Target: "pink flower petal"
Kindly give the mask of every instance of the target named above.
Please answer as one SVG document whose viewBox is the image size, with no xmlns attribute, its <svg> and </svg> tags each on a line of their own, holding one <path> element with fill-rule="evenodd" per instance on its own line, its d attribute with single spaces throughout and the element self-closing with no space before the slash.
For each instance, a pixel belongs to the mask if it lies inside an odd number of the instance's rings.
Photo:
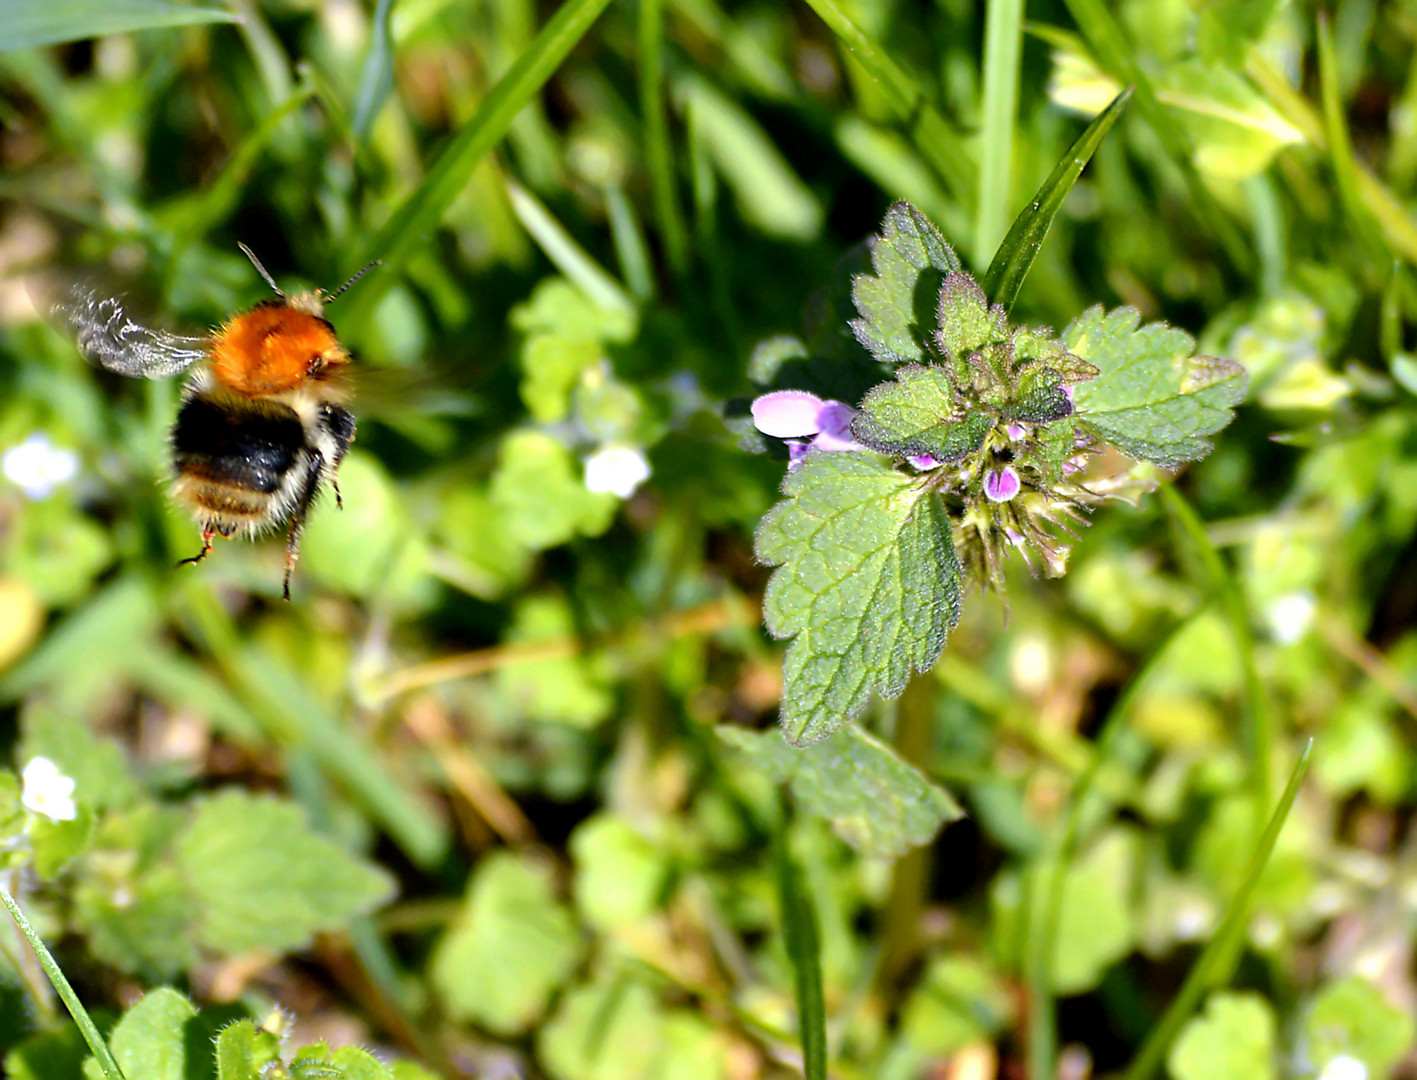
<svg viewBox="0 0 1417 1080">
<path fill-rule="evenodd" d="M 824 405 L 823 400 L 808 392 L 793 390 L 784 390 L 765 394 L 755 399 L 751 407 L 754 425 L 761 433 L 778 438 L 791 438 L 813 436 L 820 430 L 818 417 Z"/>
<path fill-rule="evenodd" d="M 985 496 L 993 502 L 1008 502 L 1019 493 L 1021 486 L 1019 474 L 1012 466 L 1007 466 L 1002 470 L 989 471 L 984 477 L 983 488 Z"/>
</svg>

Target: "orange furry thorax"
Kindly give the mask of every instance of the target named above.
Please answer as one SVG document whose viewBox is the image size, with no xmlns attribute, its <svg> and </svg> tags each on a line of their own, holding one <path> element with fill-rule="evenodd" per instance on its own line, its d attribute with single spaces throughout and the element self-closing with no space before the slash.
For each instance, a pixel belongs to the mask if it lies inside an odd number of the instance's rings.
<svg viewBox="0 0 1417 1080">
<path fill-rule="evenodd" d="M 213 336 L 210 347 L 210 367 L 215 381 L 229 390 L 254 399 L 292 390 L 310 378 L 326 379 L 349 359 L 328 321 L 294 304 L 272 302 L 231 318 Z"/>
</svg>

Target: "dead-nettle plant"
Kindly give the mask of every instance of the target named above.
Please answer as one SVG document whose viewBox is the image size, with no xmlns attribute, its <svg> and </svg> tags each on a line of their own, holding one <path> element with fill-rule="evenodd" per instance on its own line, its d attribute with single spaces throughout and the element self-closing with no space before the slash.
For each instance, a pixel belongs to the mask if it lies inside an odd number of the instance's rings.
<svg viewBox="0 0 1417 1080">
<path fill-rule="evenodd" d="M 787 387 L 757 396 L 749 410 L 758 445 L 781 439 L 790 454 L 782 499 L 763 519 L 755 540 L 758 559 L 775 567 L 765 597 L 765 621 L 774 637 L 793 640 L 786 654 L 781 715 L 786 736 L 801 746 L 823 738 L 860 713 L 874 691 L 888 697 L 901 693 L 911 674 L 933 666 L 960 614 L 963 581 L 1000 588 L 1007 554 L 1014 550 L 1049 577 L 1064 573 L 1071 544 L 1090 507 L 1112 498 L 1134 499 L 1156 483 L 1158 471 L 1202 457 L 1245 393 L 1246 372 L 1232 361 L 1196 354 L 1193 337 L 1163 323 L 1142 324 L 1134 308 L 1090 308 L 1060 333 L 1011 323 L 1004 306 L 992 303 L 929 219 L 903 201 L 889 208 L 881 231 L 839 276 L 838 301 L 823 297 L 809 311 L 807 340 L 777 339 L 758 347 L 751 374 L 761 385 Z M 1108 448 L 1124 454 L 1130 466 L 1103 476 L 1090 466 Z"/>
</svg>

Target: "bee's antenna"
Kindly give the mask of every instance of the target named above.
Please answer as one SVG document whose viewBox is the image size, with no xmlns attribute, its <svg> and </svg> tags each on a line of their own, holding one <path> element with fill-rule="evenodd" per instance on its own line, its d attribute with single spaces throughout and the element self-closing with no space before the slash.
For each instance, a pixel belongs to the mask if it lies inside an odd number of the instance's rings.
<svg viewBox="0 0 1417 1080">
<path fill-rule="evenodd" d="M 374 260 L 360 270 L 335 290 L 322 298 L 323 302 L 327 304 L 331 302 L 339 296 L 371 269 L 381 264 L 381 260 Z"/>
<path fill-rule="evenodd" d="M 287 299 L 286 295 L 280 288 L 249 247 L 243 243 L 238 242 L 238 247 L 249 259 L 264 279 L 282 299 Z"/>
</svg>

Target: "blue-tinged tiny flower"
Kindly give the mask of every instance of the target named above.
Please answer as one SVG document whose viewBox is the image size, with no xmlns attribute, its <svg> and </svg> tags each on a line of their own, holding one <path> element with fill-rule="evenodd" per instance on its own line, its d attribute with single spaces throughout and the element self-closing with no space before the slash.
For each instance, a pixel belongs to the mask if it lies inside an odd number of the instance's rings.
<svg viewBox="0 0 1417 1080">
<path fill-rule="evenodd" d="M 26 765 L 22 773 L 22 803 L 28 810 L 57 822 L 72 820 L 78 815 L 72 795 L 75 787 L 75 780 L 63 775 L 53 761 L 38 755 Z"/>
<path fill-rule="evenodd" d="M 585 486 L 593 493 L 612 493 L 623 499 L 631 496 L 634 492 L 651 474 L 650 464 L 640 449 L 624 446 L 609 446 L 595 452 L 585 462 Z"/>
<path fill-rule="evenodd" d="M 73 452 L 56 448 L 44 433 L 31 434 L 23 443 L 8 449 L 0 460 L 0 469 L 9 480 L 17 485 L 32 499 L 47 498 L 57 485 L 71 481 L 78 472 L 78 457 Z"/>
<path fill-rule="evenodd" d="M 984 477 L 983 490 L 986 497 L 992 502 L 1001 503 L 1011 501 L 1021 490 L 1021 481 L 1017 470 L 1012 466 L 1007 466 L 1001 470 L 990 470 Z"/>
</svg>

